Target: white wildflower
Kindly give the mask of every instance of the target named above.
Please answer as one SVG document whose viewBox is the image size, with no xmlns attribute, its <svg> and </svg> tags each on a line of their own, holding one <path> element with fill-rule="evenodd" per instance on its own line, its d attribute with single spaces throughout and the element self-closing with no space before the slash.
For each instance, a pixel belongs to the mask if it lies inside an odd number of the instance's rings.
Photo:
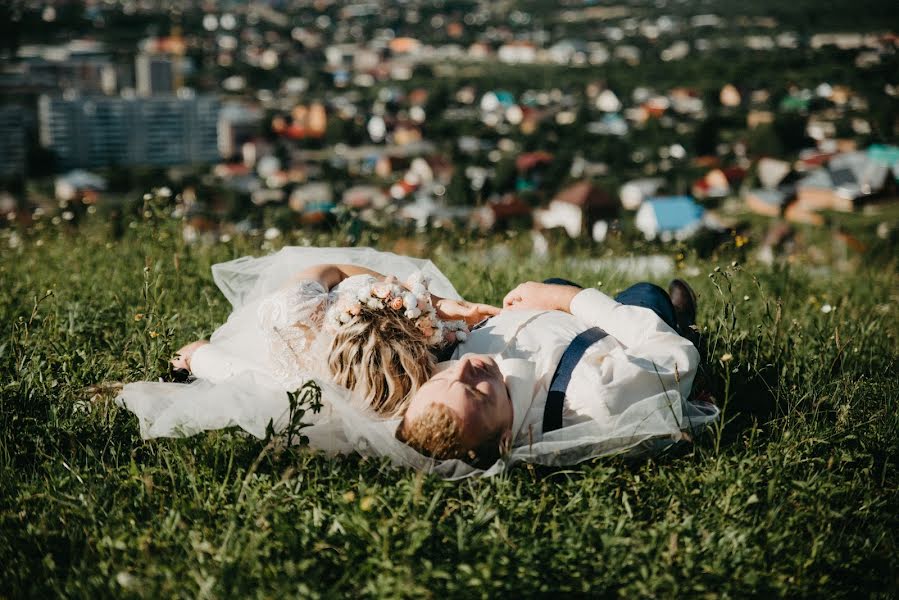
<svg viewBox="0 0 899 600">
<path fill-rule="evenodd" d="M 826 314 L 830 313 L 833 309 L 833 308 L 829 303 L 825 303 L 821 308 L 821 311 Z"/>
</svg>

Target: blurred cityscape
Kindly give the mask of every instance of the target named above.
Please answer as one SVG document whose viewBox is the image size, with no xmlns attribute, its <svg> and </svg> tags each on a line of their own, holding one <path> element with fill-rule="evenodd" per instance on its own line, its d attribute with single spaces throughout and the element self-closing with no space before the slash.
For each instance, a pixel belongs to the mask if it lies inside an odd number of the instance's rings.
<svg viewBox="0 0 899 600">
<path fill-rule="evenodd" d="M 220 238 L 236 231 L 280 232 L 349 224 L 356 228 L 564 231 L 564 235 L 602 242 L 610 235 L 630 235 L 665 243 L 713 231 L 737 240 L 744 219 L 769 218 L 761 255 L 769 260 L 797 225 L 832 226 L 832 213 L 885 213 L 876 235 L 896 239 L 896 213 L 888 208 L 899 196 L 899 4 L 867 0 L 820 3 L 814 0 L 739 2 L 735 0 L 530 1 L 388 1 L 277 0 L 258 2 L 127 0 L 11 0 L 0 6 L 0 215 L 4 227 L 25 228 L 40 219 L 73 225 L 99 211 L 117 222 L 141 212 L 147 192 L 170 205 L 188 241 Z M 863 245 L 837 230 L 849 249 Z"/>
</svg>

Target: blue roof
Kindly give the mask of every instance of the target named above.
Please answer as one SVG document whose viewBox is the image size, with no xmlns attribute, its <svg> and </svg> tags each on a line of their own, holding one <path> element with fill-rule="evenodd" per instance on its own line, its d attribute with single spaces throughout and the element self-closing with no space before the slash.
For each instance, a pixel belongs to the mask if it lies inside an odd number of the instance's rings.
<svg viewBox="0 0 899 600">
<path fill-rule="evenodd" d="M 645 202 L 655 214 L 659 231 L 678 231 L 686 227 L 693 225 L 702 218 L 704 211 L 690 196 L 668 196 L 650 198 Z"/>
</svg>

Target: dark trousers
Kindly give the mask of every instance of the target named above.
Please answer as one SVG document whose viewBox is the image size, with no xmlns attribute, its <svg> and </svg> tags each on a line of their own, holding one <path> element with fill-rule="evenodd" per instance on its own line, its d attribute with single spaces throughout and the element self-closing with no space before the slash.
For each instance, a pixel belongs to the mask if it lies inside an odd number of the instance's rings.
<svg viewBox="0 0 899 600">
<path fill-rule="evenodd" d="M 622 304 L 644 307 L 652 310 L 667 324 L 683 336 L 678 327 L 674 309 L 668 293 L 660 287 L 654 284 L 646 282 L 642 282 L 633 285 L 615 296 L 614 300 Z M 560 278 L 550 278 L 543 282 L 548 284 L 567 285 L 582 288 L 579 284 Z"/>
</svg>

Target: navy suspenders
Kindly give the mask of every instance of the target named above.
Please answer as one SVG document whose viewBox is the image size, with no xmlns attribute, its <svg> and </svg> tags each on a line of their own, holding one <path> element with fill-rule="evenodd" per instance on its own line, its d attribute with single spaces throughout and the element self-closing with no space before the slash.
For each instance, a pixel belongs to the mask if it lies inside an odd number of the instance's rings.
<svg viewBox="0 0 899 600">
<path fill-rule="evenodd" d="M 569 383 L 574 369 L 588 348 L 608 335 L 605 331 L 597 327 L 593 327 L 576 336 L 564 352 L 551 381 L 543 416 L 543 434 L 553 431 L 562 427 L 562 418 L 564 401 Z"/>
</svg>

